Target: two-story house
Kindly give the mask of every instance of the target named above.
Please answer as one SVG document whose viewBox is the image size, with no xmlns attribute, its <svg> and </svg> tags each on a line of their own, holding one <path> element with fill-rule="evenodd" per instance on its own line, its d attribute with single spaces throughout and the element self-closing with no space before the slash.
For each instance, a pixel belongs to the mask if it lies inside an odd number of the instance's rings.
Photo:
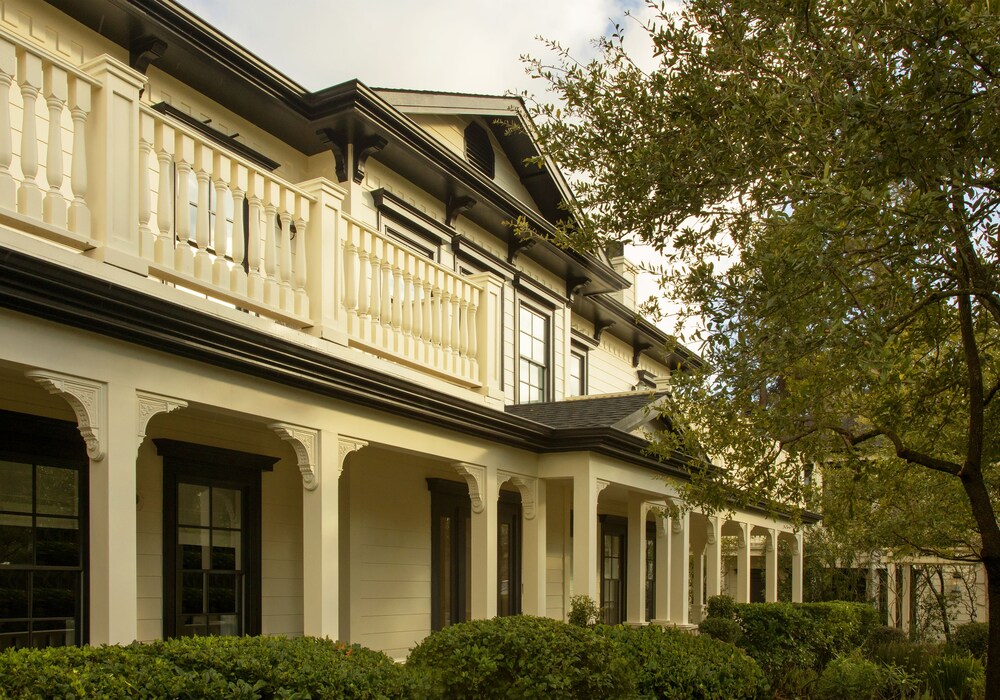
<svg viewBox="0 0 1000 700">
<path fill-rule="evenodd" d="M 675 372 L 700 360 L 635 313 L 635 269 L 619 254 L 591 255 L 513 236 L 509 223 L 522 216 L 539 232 L 552 231 L 571 192 L 555 167 L 524 164 L 537 151 L 523 104 L 516 98 L 375 89 L 355 80 L 310 93 L 171 0 L 3 0 L 0 4 L 0 646 L 118 643 L 194 634 L 306 634 L 351 640 L 399 657 L 431 631 L 463 619 L 522 613 L 564 618 L 572 595 L 589 595 L 603 605 L 607 621 L 685 625 L 698 618 L 704 596 L 720 591 L 725 541 L 735 567 L 736 598 L 750 599 L 751 543 L 761 551 L 767 599 L 778 598 L 778 540 L 792 544 L 791 598 L 801 598 L 801 534 L 762 511 L 737 511 L 728 517 L 673 510 L 685 471 L 682 461 L 658 461 L 644 452 L 646 431 L 669 426 L 651 406 Z"/>
</svg>

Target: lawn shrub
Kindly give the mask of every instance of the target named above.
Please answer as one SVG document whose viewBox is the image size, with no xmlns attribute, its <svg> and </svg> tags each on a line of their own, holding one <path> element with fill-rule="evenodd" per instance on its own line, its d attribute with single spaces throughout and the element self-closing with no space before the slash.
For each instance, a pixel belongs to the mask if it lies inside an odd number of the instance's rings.
<svg viewBox="0 0 1000 700">
<path fill-rule="evenodd" d="M 988 649 L 989 627 L 988 623 L 973 622 L 958 626 L 952 633 L 952 644 L 955 649 L 973 656 L 985 662 Z"/>
<path fill-rule="evenodd" d="M 737 604 L 731 596 L 719 595 L 709 597 L 706 604 L 707 616 L 711 618 L 735 619 L 737 608 Z"/>
<path fill-rule="evenodd" d="M 638 697 L 668 700 L 749 700 L 762 697 L 766 690 L 766 681 L 758 664 L 735 646 L 677 630 L 653 626 L 633 628 L 622 626 L 601 626 L 595 628 L 596 634 L 612 640 L 632 666 Z"/>
<path fill-rule="evenodd" d="M 874 649 L 887 644 L 900 643 L 904 643 L 908 641 L 907 634 L 902 630 L 895 627 L 884 625 L 879 625 L 874 628 L 869 635 L 865 643 L 866 649 Z"/>
<path fill-rule="evenodd" d="M 89 697 L 247 699 L 351 698 L 361 700 L 404 697 L 407 693 L 407 673 L 384 654 L 360 647 L 311 638 L 243 637 L 195 637 L 133 645 L 10 651 L 0 654 L 0 698 L 78 698 Z"/>
<path fill-rule="evenodd" d="M 875 663 L 856 652 L 852 654 L 837 657 L 828 664 L 817 680 L 814 693 L 816 700 L 890 700 L 917 697 L 920 685 L 918 680 L 897 667 Z"/>
<path fill-rule="evenodd" d="M 407 662 L 407 669 L 418 674 L 418 697 L 474 700 L 533 698 L 579 700 L 634 697 L 634 669 L 624 657 L 613 639 L 590 630 L 551 619 L 526 616 L 513 616 L 459 623 L 432 634 L 412 650 Z"/>
<path fill-rule="evenodd" d="M 732 619 L 717 617 L 707 617 L 699 623 L 698 628 L 701 634 L 721 641 L 733 644 L 737 644 L 743 635 L 742 629 L 737 621 Z"/>
<path fill-rule="evenodd" d="M 585 595 L 573 595 L 570 600 L 570 610 L 568 614 L 567 620 L 569 624 L 580 627 L 592 627 L 600 621 L 601 617 L 601 610 L 593 598 Z"/>
</svg>

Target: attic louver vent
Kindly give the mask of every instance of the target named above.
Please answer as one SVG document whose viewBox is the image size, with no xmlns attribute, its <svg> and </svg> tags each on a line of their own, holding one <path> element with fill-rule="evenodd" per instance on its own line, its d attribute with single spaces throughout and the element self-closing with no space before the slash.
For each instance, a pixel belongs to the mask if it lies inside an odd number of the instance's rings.
<svg viewBox="0 0 1000 700">
<path fill-rule="evenodd" d="M 464 132 L 466 157 L 469 162 L 488 177 L 492 179 L 495 174 L 495 155 L 488 134 L 482 127 L 475 123 L 470 123 Z"/>
</svg>

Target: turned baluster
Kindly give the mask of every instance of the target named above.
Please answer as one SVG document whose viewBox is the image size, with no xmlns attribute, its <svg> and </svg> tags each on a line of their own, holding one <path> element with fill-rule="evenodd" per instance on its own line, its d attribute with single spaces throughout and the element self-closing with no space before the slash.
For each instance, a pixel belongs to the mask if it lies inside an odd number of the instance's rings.
<svg viewBox="0 0 1000 700">
<path fill-rule="evenodd" d="M 196 239 L 195 275 L 207 283 L 212 278 L 212 260 L 208 251 L 212 244 L 210 223 L 211 219 L 211 182 L 213 166 L 213 154 L 211 149 L 203 144 L 196 144 L 195 151 L 196 185 L 197 196 L 196 201 Z"/>
<path fill-rule="evenodd" d="M 229 266 L 225 257 L 230 253 L 232 246 L 233 228 L 228 220 L 229 208 L 233 206 L 233 199 L 227 180 L 231 175 L 231 168 L 230 159 L 220 153 L 214 153 L 213 171 L 216 177 L 214 182 L 215 200 L 215 214 L 213 224 L 212 239 L 215 256 L 212 267 L 212 283 L 218 286 L 228 288 L 230 284 Z"/>
<path fill-rule="evenodd" d="M 40 58 L 22 50 L 18 57 L 18 73 L 23 105 L 22 116 L 21 147 L 21 163 L 22 179 L 17 195 L 17 208 L 20 213 L 35 219 L 42 219 L 42 193 L 36 181 L 39 167 L 36 105 L 42 82 L 42 63 Z"/>
<path fill-rule="evenodd" d="M 356 231 L 358 239 L 358 256 L 359 260 L 358 271 L 358 315 L 363 318 L 368 316 L 370 300 L 369 286 L 370 256 L 368 241 L 365 230 L 352 223 L 349 226 L 351 231 Z"/>
<path fill-rule="evenodd" d="M 264 302 L 273 306 L 280 306 L 280 288 L 278 278 L 278 210 L 277 205 L 279 185 L 277 183 L 268 181 L 265 186 L 264 214 L 265 218 L 264 280 Z"/>
<path fill-rule="evenodd" d="M 391 323 L 393 330 L 397 333 L 402 332 L 403 304 L 403 272 L 402 267 L 405 263 L 405 254 L 403 250 L 398 247 L 394 249 L 394 256 L 391 271 L 391 280 L 392 302 Z"/>
<path fill-rule="evenodd" d="M 150 156 L 153 151 L 153 145 L 155 126 L 154 120 L 149 114 L 140 113 L 140 132 L 138 154 L 138 222 L 141 255 L 148 260 L 155 260 L 155 252 L 156 238 L 150 227 L 151 213 Z"/>
<path fill-rule="evenodd" d="M 177 242 L 175 250 L 175 269 L 185 274 L 192 274 L 193 268 L 194 252 L 190 243 L 192 239 L 192 215 L 190 197 L 192 166 L 194 159 L 194 143 L 191 138 L 179 132 L 176 136 L 174 158 L 177 182 L 175 195 L 176 209 L 176 234 Z"/>
<path fill-rule="evenodd" d="M 279 209 L 278 215 L 280 223 L 279 240 L 280 255 L 279 260 L 279 276 L 281 307 L 287 311 L 294 310 L 294 294 L 292 286 L 292 236 L 297 234 L 292 233 L 292 214 L 294 193 L 283 187 L 280 192 L 278 201 Z"/>
<path fill-rule="evenodd" d="M 89 237 L 91 230 L 90 212 L 86 200 L 89 185 L 86 132 L 86 122 L 91 110 L 91 85 L 80 78 L 73 78 L 70 84 L 69 97 L 70 113 L 73 125 L 73 139 L 70 183 L 73 199 L 69 207 L 68 224 L 72 232 Z"/>
<path fill-rule="evenodd" d="M 309 209 L 310 202 L 301 196 L 295 196 L 295 224 L 296 232 L 294 244 L 293 283 L 295 294 L 295 311 L 299 316 L 309 317 L 309 300 L 306 289 L 307 277 L 306 240 Z"/>
<path fill-rule="evenodd" d="M 247 228 L 248 222 L 244 212 L 246 202 L 248 183 L 248 172 L 246 167 L 237 163 L 231 163 L 231 176 L 233 207 L 233 222 L 230 235 L 232 265 L 230 269 L 230 290 L 241 295 L 247 293 L 247 274 L 244 268 L 246 252 Z"/>
<path fill-rule="evenodd" d="M 412 255 L 404 253 L 402 270 L 403 300 L 401 324 L 401 329 L 404 335 L 407 339 L 407 349 L 408 351 L 412 344 L 410 340 L 413 336 L 413 310 L 415 302 L 413 284 L 413 275 L 412 271 L 414 259 Z"/>
<path fill-rule="evenodd" d="M 46 151 L 46 177 L 48 188 L 44 198 L 43 211 L 44 222 L 60 227 L 65 227 L 67 222 L 67 202 L 61 191 L 64 179 L 62 114 L 68 95 L 68 86 L 67 73 L 50 63 L 43 68 L 43 87 L 49 114 L 48 119 L 48 141 Z"/>
<path fill-rule="evenodd" d="M 16 50 L 14 45 L 0 37 L 0 208 L 15 210 L 16 206 L 16 184 L 10 170 L 13 158 L 10 89 L 16 76 L 17 66 Z"/>
<path fill-rule="evenodd" d="M 248 219 L 248 234 L 247 257 L 248 271 L 247 292 L 250 297 L 258 301 L 262 301 L 264 296 L 263 281 L 260 270 L 261 264 L 261 220 L 263 216 L 263 209 L 262 198 L 264 187 L 264 180 L 262 174 L 251 171 L 248 175 L 248 188 L 247 192 L 249 204 Z"/>
<path fill-rule="evenodd" d="M 478 288 L 472 287 L 470 301 L 468 307 L 468 354 L 470 361 L 470 374 L 472 379 L 477 379 L 479 374 L 478 365 L 478 309 L 481 292 Z"/>
<path fill-rule="evenodd" d="M 458 369 L 460 347 L 460 297 L 459 284 L 456 278 L 452 278 L 452 283 L 453 293 L 451 297 L 451 321 L 452 325 L 451 340 L 451 357 L 450 368 L 453 372 Z"/>
<path fill-rule="evenodd" d="M 172 128 L 161 122 L 156 122 L 154 132 L 154 145 L 158 166 L 158 185 L 156 218 L 158 231 L 154 249 L 154 258 L 157 263 L 165 265 L 173 264 L 173 214 L 174 210 L 173 191 L 172 149 L 175 142 L 175 136 Z"/>
</svg>

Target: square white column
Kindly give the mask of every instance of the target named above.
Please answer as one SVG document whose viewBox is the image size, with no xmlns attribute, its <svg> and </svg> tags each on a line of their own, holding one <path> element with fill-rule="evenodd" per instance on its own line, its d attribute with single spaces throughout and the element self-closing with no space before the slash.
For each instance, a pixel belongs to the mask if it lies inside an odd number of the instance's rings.
<svg viewBox="0 0 1000 700">
<path fill-rule="evenodd" d="M 487 619 L 497 616 L 497 588 L 498 508 L 499 487 L 496 468 L 492 466 L 464 465 L 472 468 L 479 493 L 474 489 L 468 473 L 464 472 L 470 485 L 470 497 L 472 501 L 471 531 L 472 536 L 471 611 L 471 619 Z"/>
<path fill-rule="evenodd" d="M 522 609 L 525 614 L 545 617 L 547 609 L 546 571 L 547 567 L 546 532 L 546 496 L 545 481 L 541 479 L 531 479 L 534 484 L 534 503 L 530 511 L 522 498 L 522 528 L 523 536 L 522 559 L 522 578 L 523 584 Z"/>
<path fill-rule="evenodd" d="M 669 518 L 665 513 L 657 514 L 655 529 L 655 610 L 656 619 L 652 622 L 662 625 L 669 624 L 670 620 L 671 563 L 670 565 L 671 543 L 669 532 Z"/>
<path fill-rule="evenodd" d="M 706 533 L 705 564 L 706 592 L 707 598 L 721 594 L 722 568 L 721 525 L 720 519 L 716 516 L 707 516 Z"/>
<path fill-rule="evenodd" d="M 687 625 L 689 621 L 689 586 L 690 564 L 690 532 L 689 528 L 690 512 L 686 512 L 682 515 L 671 515 L 670 522 L 670 620 L 674 625 Z"/>
<path fill-rule="evenodd" d="M 777 602 L 778 596 L 778 558 L 777 533 L 775 529 L 768 529 L 765 540 L 765 602 Z"/>
<path fill-rule="evenodd" d="M 597 507 L 599 494 L 609 483 L 593 476 L 588 466 L 583 473 L 573 477 L 573 595 L 585 595 L 600 603 L 600 591 L 598 583 L 598 556 L 599 552 Z"/>
<path fill-rule="evenodd" d="M 791 581 L 792 589 L 791 596 L 792 602 L 799 603 L 803 602 L 803 560 L 804 556 L 803 545 L 803 537 L 801 533 L 796 533 L 792 556 L 791 575 Z"/>
<path fill-rule="evenodd" d="M 750 526 L 746 523 L 737 523 L 740 529 L 737 540 L 737 571 L 736 594 L 735 598 L 738 603 L 750 603 L 750 582 L 751 548 Z"/>
<path fill-rule="evenodd" d="M 629 499 L 628 512 L 628 540 L 627 563 L 628 569 L 626 577 L 627 585 L 627 623 L 639 626 L 645 622 L 646 604 L 646 513 L 647 507 L 643 497 L 637 494 L 632 494 Z"/>
</svg>

